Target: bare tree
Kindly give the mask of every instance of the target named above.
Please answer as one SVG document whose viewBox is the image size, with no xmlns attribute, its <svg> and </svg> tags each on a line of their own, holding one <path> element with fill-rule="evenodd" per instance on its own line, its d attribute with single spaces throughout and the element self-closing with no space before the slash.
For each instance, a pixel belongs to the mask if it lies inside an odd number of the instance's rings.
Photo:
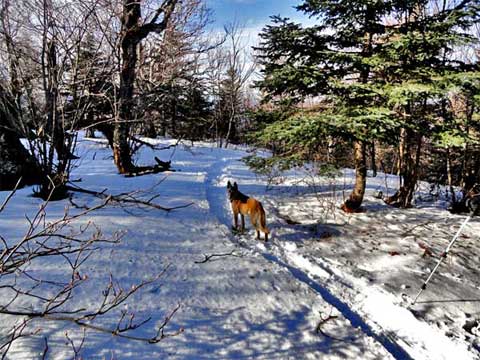
<svg viewBox="0 0 480 360">
<path fill-rule="evenodd" d="M 197 135 L 202 121 L 205 126 L 207 119 L 201 119 L 197 111 L 201 104 L 187 104 L 190 93 L 197 91 L 203 93 L 199 96 L 204 97 L 203 64 L 206 53 L 218 44 L 210 40 L 206 33 L 206 27 L 210 20 L 210 12 L 202 0 L 185 0 L 179 3 L 162 37 L 154 34 L 147 39 L 141 47 L 138 78 L 138 95 L 141 99 L 139 116 L 142 116 L 149 134 L 153 136 L 158 128 L 162 135 L 170 134 L 179 137 L 189 137 Z"/>
<path fill-rule="evenodd" d="M 247 39 L 238 23 L 233 23 L 225 27 L 226 40 L 222 47 L 213 50 L 209 58 L 209 68 L 208 76 L 210 83 L 210 95 L 214 100 L 215 104 L 214 119 L 214 123 L 218 146 L 223 146 L 227 147 L 230 142 L 236 138 L 237 128 L 245 117 L 248 102 L 250 98 L 248 94 L 250 82 L 252 75 L 256 69 L 256 62 L 247 49 Z"/>
<path fill-rule="evenodd" d="M 81 102 L 72 107 L 71 88 L 85 86 L 86 80 L 81 78 L 82 85 L 78 83 L 80 67 L 78 62 L 80 45 L 84 40 L 88 29 L 84 26 L 94 14 L 97 2 L 56 2 L 52 0 L 25 0 L 13 3 L 8 0 L 2 2 L 0 18 L 2 38 L 7 60 L 10 86 L 18 116 L 16 129 L 19 136 L 27 139 L 29 152 L 37 159 L 41 171 L 39 195 L 45 198 L 55 189 L 54 198 L 66 197 L 65 187 L 72 164 L 75 141 L 74 132 L 89 107 L 89 103 Z"/>
<path fill-rule="evenodd" d="M 121 66 L 120 77 L 118 115 L 115 120 L 115 125 L 113 139 L 113 151 L 115 164 L 121 174 L 129 174 L 139 172 L 132 162 L 131 149 L 129 144 L 130 130 L 130 123 L 133 119 L 133 102 L 138 56 L 138 45 L 151 33 L 161 34 L 165 30 L 174 11 L 178 0 L 164 0 L 153 13 L 142 19 L 141 10 L 141 2 L 134 0 L 124 0 L 122 6 L 120 39 L 121 55 Z M 164 170 L 162 168 L 156 167 L 151 167 L 152 172 Z"/>
</svg>

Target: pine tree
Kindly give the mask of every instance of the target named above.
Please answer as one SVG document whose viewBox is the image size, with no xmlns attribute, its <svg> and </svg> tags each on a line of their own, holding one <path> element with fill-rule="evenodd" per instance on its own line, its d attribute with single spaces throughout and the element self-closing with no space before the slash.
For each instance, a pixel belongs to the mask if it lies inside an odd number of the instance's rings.
<svg viewBox="0 0 480 360">
<path fill-rule="evenodd" d="M 456 57 L 457 47 L 476 41 L 468 30 L 479 17 L 479 4 L 473 0 L 464 0 L 449 6 L 445 1 L 442 9 L 427 0 L 393 1 L 337 1 L 307 0 L 297 8 L 317 19 L 319 24 L 308 28 L 279 17 L 274 18 L 274 25 L 266 27 L 262 34 L 263 42 L 259 48 L 265 76 L 260 86 L 268 95 L 267 100 L 288 96 L 289 101 L 301 101 L 307 97 L 315 97 L 323 103 L 321 110 L 301 113 L 267 127 L 261 136 L 264 141 L 277 141 L 285 147 L 286 152 L 298 157 L 295 147 L 314 148 L 330 137 L 353 141 L 356 182 L 353 192 L 342 208 L 347 211 L 355 211 L 361 204 L 365 188 L 366 170 L 366 147 L 377 139 L 387 144 L 399 144 L 399 167 L 402 181 L 399 191 L 386 200 L 394 206 L 410 207 L 419 174 L 422 147 L 426 138 L 431 142 L 449 133 L 456 126 L 451 120 L 451 110 L 448 99 L 453 80 L 460 74 L 474 76 L 478 71 L 478 64 L 467 64 Z"/>
<path fill-rule="evenodd" d="M 477 2 L 466 0 L 447 8 L 445 2 L 443 8 L 437 8 L 429 0 L 421 1 L 394 1 L 393 24 L 386 28 L 385 41 L 377 62 L 377 71 L 385 80 L 384 92 L 390 108 L 393 110 L 396 121 L 401 124 L 399 153 L 401 161 L 399 166 L 402 177 L 401 187 L 387 202 L 399 207 L 407 207 L 411 205 L 420 170 L 420 160 L 423 144 L 426 138 L 434 140 L 446 135 L 456 127 L 452 119 L 452 113 L 448 98 L 451 89 L 459 75 L 465 76 L 470 72 L 478 71 L 478 65 L 468 64 L 455 57 L 460 45 L 475 41 L 469 30 L 478 17 L 479 9 Z"/>
<path fill-rule="evenodd" d="M 263 41 L 259 49 L 265 77 L 260 86 L 272 99 L 276 96 L 288 96 L 294 101 L 300 101 L 307 97 L 319 97 L 328 104 L 328 109 L 319 113 L 304 114 L 300 117 L 294 117 L 265 129 L 264 135 L 271 138 L 268 133 L 282 133 L 281 138 L 293 144 L 305 143 L 311 145 L 324 142 L 327 134 L 335 134 L 353 142 L 356 179 L 353 191 L 342 207 L 345 211 L 352 212 L 357 211 L 362 203 L 365 191 L 367 170 L 366 159 L 367 144 L 374 138 L 387 133 L 396 125 L 391 122 L 390 111 L 382 106 L 384 99 L 378 89 L 378 79 L 373 71 L 375 57 L 383 47 L 379 40 L 385 33 L 384 18 L 391 10 L 392 2 L 376 1 L 348 1 L 306 0 L 297 9 L 318 20 L 319 24 L 311 27 L 306 27 L 278 17 L 273 18 L 275 24 L 266 27 L 261 35 Z"/>
</svg>

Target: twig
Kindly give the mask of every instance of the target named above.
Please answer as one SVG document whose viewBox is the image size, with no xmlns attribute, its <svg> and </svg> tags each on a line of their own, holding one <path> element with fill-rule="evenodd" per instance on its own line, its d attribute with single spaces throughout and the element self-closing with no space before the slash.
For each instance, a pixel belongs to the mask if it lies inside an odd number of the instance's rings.
<svg viewBox="0 0 480 360">
<path fill-rule="evenodd" d="M 43 352 L 42 359 L 43 360 L 47 359 L 47 354 L 49 350 L 48 339 L 45 335 L 44 340 L 44 342 L 45 344 Z"/>
<path fill-rule="evenodd" d="M 0 213 L 3 211 L 10 200 L 14 195 L 18 189 L 19 186 L 22 180 L 22 177 L 20 177 L 16 184 L 14 188 L 9 194 L 3 203 L 0 207 Z"/>
<path fill-rule="evenodd" d="M 82 338 L 78 347 L 75 344 L 73 340 L 69 336 L 67 331 L 65 334 L 65 336 L 71 347 L 74 354 L 74 360 L 81 359 L 81 357 L 79 356 L 85 342 L 86 336 L 86 330 L 84 327 Z"/>
<path fill-rule="evenodd" d="M 344 341 L 343 339 L 337 338 L 328 334 L 320 328 L 324 325 L 324 324 L 331 320 L 337 319 L 338 317 L 339 316 L 329 314 L 331 315 L 327 316 L 329 317 L 323 318 L 320 313 L 320 315 L 321 319 L 316 328 L 316 333 L 320 334 L 328 338 L 338 341 Z"/>
<path fill-rule="evenodd" d="M 422 223 L 415 225 L 412 227 L 403 232 L 401 235 L 403 237 L 407 236 L 414 232 L 414 230 L 420 227 L 427 227 L 427 226 L 436 222 L 437 221 L 432 218 Z"/>
<path fill-rule="evenodd" d="M 232 251 L 228 253 L 212 254 L 204 254 L 204 259 L 200 261 L 195 261 L 196 264 L 200 264 L 208 262 L 211 259 L 215 257 L 223 257 L 230 256 L 239 257 L 243 257 L 243 255 L 235 254 L 234 250 L 232 250 Z"/>
</svg>

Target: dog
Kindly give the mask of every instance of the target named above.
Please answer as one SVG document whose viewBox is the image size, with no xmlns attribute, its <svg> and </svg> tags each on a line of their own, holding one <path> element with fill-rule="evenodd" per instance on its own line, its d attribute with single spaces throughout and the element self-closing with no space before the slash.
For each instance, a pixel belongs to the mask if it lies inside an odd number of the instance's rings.
<svg viewBox="0 0 480 360">
<path fill-rule="evenodd" d="M 249 215 L 252 224 L 256 230 L 257 237 L 260 241 L 260 230 L 265 234 L 265 242 L 267 242 L 269 231 L 266 225 L 266 215 L 261 202 L 242 193 L 238 190 L 238 186 L 236 182 L 232 185 L 228 180 L 227 190 L 233 213 L 235 229 L 238 229 L 238 214 L 240 214 L 242 226 L 241 229 L 242 233 L 245 229 L 245 221 L 244 216 Z"/>
</svg>

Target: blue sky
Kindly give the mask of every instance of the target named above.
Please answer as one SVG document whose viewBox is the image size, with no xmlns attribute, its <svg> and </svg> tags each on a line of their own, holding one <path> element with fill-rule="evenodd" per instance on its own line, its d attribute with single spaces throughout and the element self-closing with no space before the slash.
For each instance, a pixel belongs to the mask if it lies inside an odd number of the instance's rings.
<svg viewBox="0 0 480 360">
<path fill-rule="evenodd" d="M 273 15 L 279 15 L 292 18 L 298 18 L 302 15 L 296 11 L 293 6 L 300 4 L 302 0 L 206 0 L 206 5 L 214 11 L 214 27 L 223 27 L 224 24 L 232 23 L 236 20 L 242 25 L 249 28 L 260 28 L 270 22 L 269 17 Z"/>
</svg>

